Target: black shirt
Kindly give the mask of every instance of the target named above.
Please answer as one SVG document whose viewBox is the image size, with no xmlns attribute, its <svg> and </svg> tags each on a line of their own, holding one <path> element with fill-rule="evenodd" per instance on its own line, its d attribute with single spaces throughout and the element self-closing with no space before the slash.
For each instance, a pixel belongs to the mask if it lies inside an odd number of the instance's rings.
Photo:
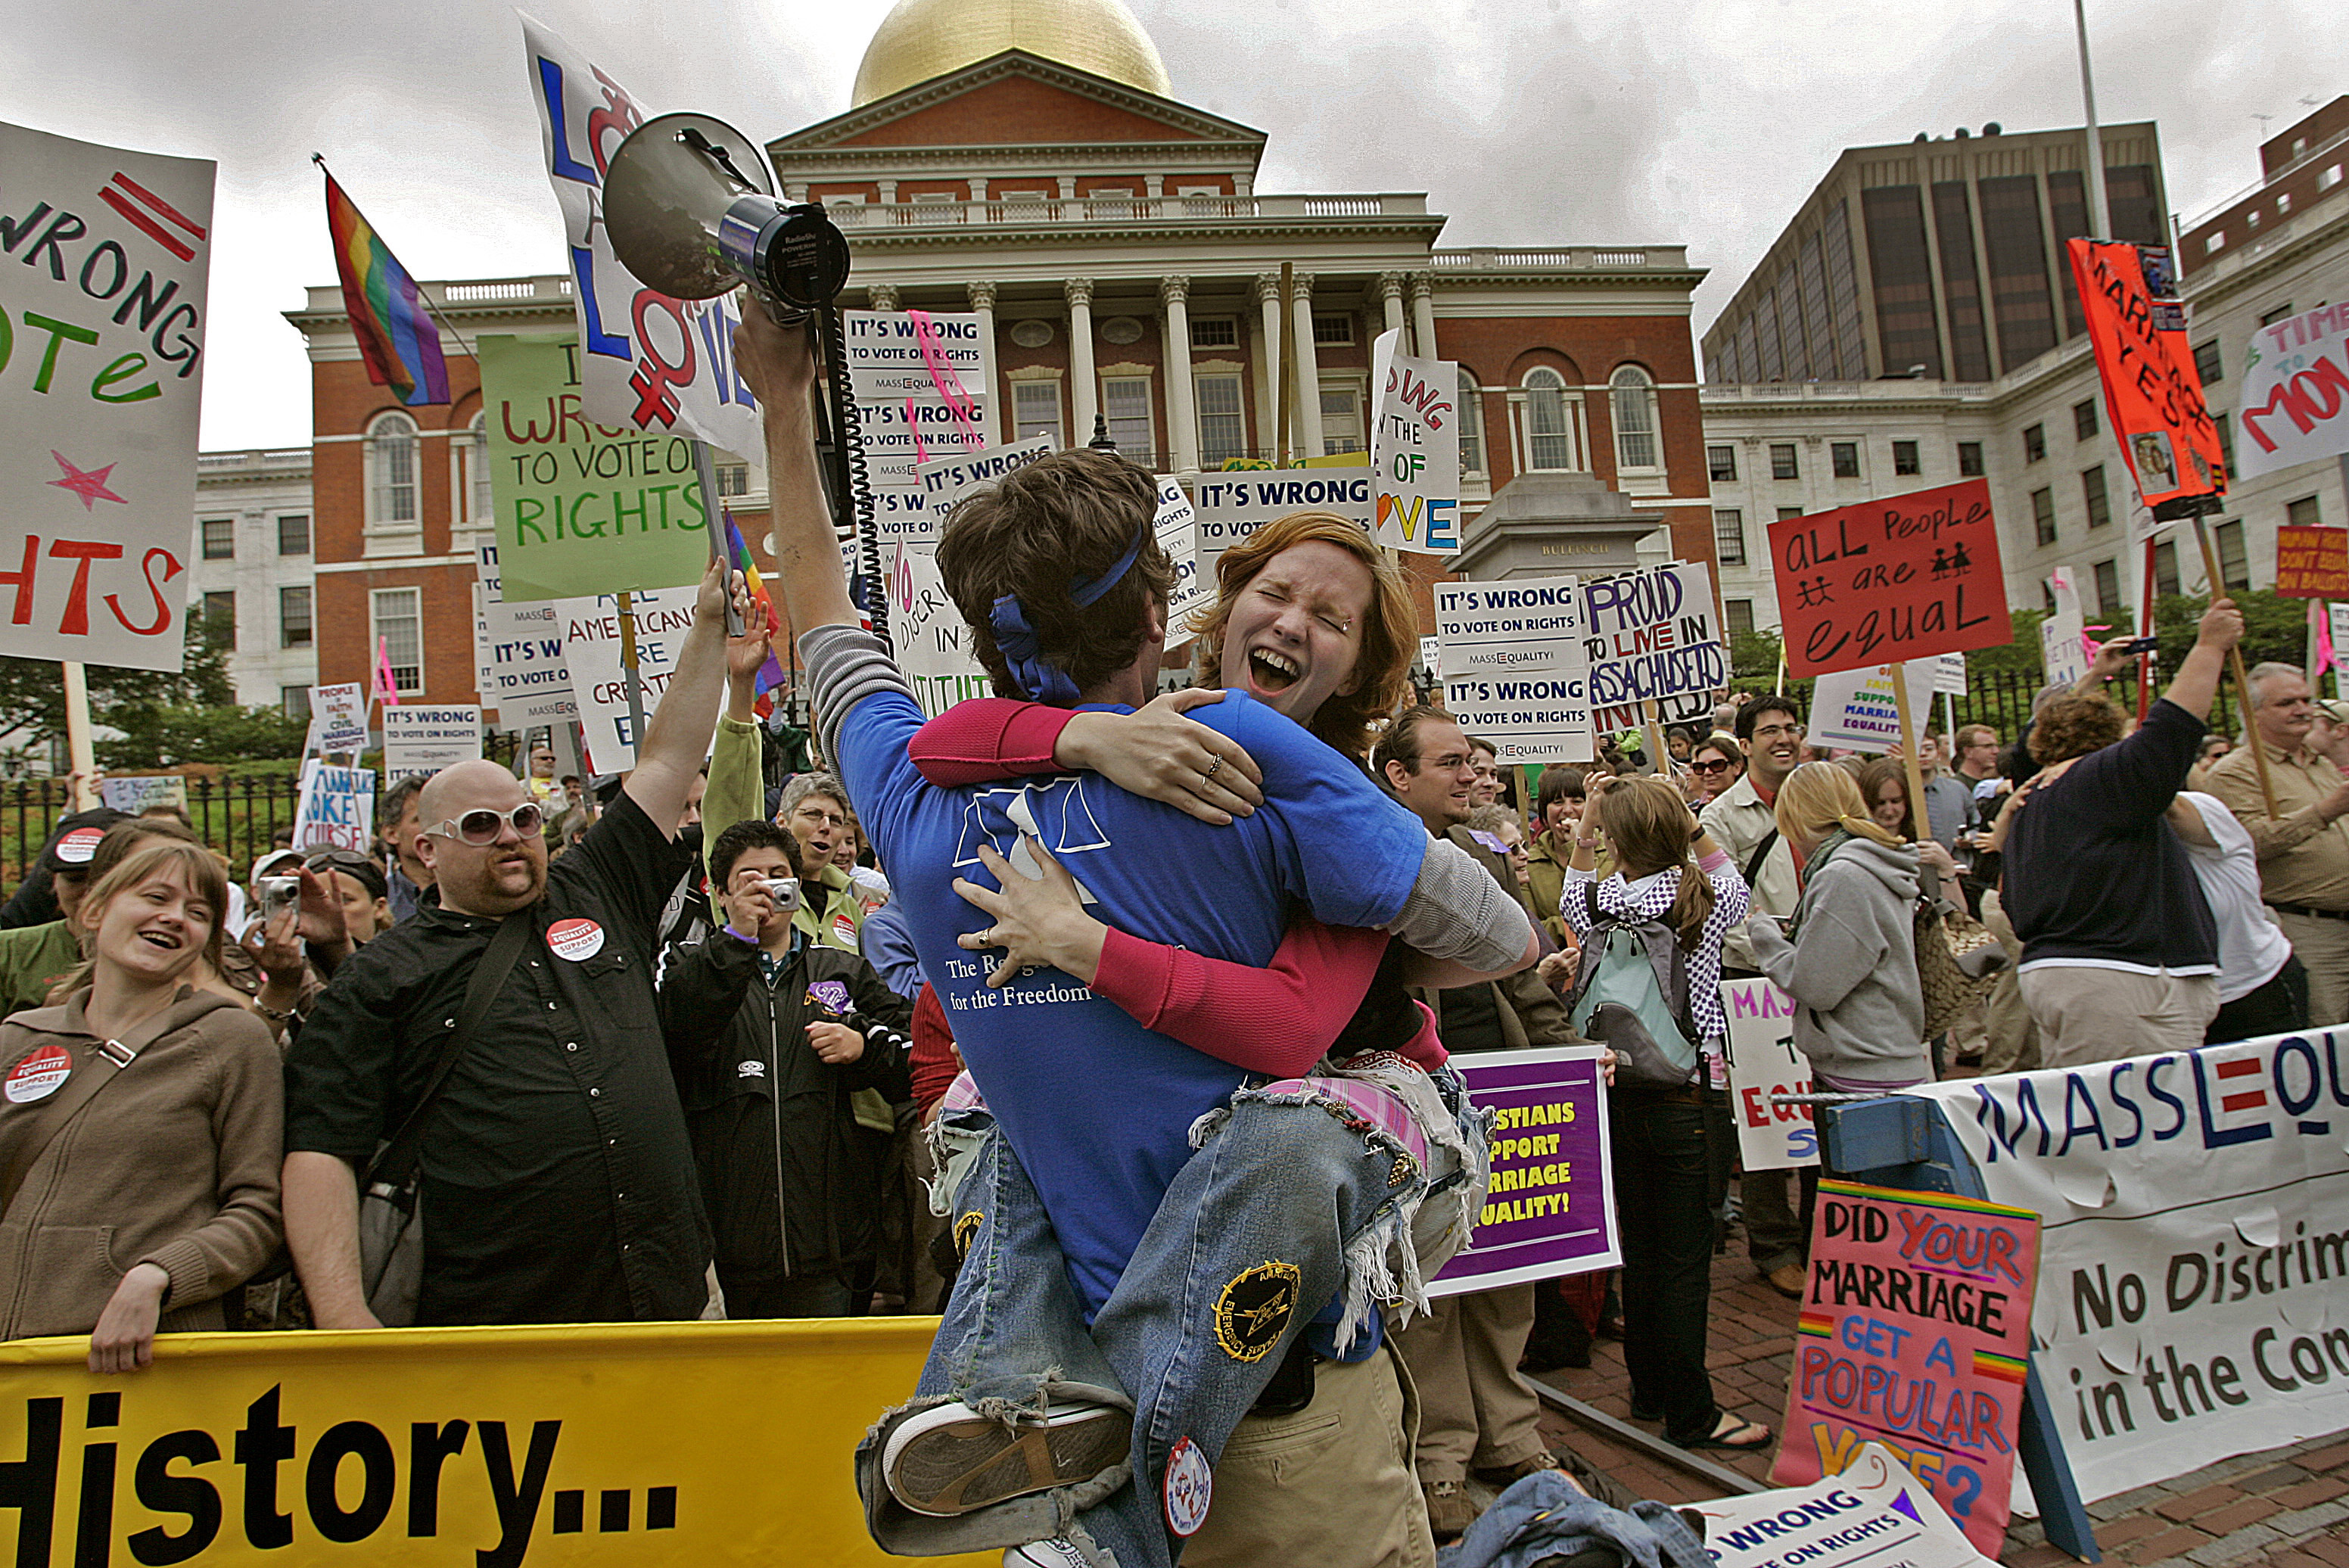
<svg viewBox="0 0 2349 1568">
<path fill-rule="evenodd" d="M 429 1114 L 420 1152 L 425 1261 L 419 1323 L 443 1325 L 691 1319 L 704 1305 L 708 1235 L 687 1130 L 667 1060 L 654 989 L 656 931 L 665 901 L 688 857 L 623 793 L 577 845 L 550 866 L 544 897 L 523 914 L 536 929 Z M 430 903 L 348 959 L 320 999 L 287 1062 L 286 1148 L 334 1154 L 361 1170 L 415 1103 L 498 921 L 450 913 Z"/>
</svg>

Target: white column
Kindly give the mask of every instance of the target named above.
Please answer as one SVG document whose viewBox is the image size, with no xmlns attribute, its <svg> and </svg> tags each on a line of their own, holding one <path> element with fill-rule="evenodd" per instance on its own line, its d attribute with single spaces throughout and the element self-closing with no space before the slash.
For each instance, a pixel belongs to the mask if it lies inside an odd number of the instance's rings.
<svg viewBox="0 0 2349 1568">
<path fill-rule="evenodd" d="M 1160 294 L 1164 312 L 1162 336 L 1170 437 L 1167 449 L 1171 468 L 1177 472 L 1195 471 L 1199 465 L 1195 407 L 1191 372 L 1191 353 L 1187 311 L 1188 277 L 1169 275 L 1161 279 Z"/>
<path fill-rule="evenodd" d="M 1377 275 L 1375 288 L 1382 312 L 1384 330 L 1399 332 L 1404 325 L 1403 298 L 1405 277 L 1402 273 L 1390 271 Z M 1413 353 L 1413 346 L 1406 340 L 1402 352 Z"/>
<path fill-rule="evenodd" d="M 981 394 L 980 423 L 985 440 L 991 446 L 1001 443 L 1001 390 L 991 370 L 996 362 L 996 331 L 994 313 L 998 287 L 993 282 L 968 282 L 967 288 L 969 304 L 978 316 L 986 366 L 989 371 L 983 387 L 966 386 L 966 389 Z M 983 185 L 984 181 L 974 181 L 974 186 Z"/>
<path fill-rule="evenodd" d="M 1071 449 L 1081 447 L 1092 439 L 1098 407 L 1098 388 L 1095 366 L 1092 315 L 1092 282 L 1089 279 L 1067 279 L 1063 287 L 1070 312 L 1070 362 L 1071 427 L 1065 444 Z"/>
<path fill-rule="evenodd" d="M 1253 289 L 1260 310 L 1260 337 L 1256 355 L 1257 368 L 1257 438 L 1253 449 L 1257 455 L 1277 459 L 1278 422 L 1281 384 L 1279 365 L 1281 309 L 1280 278 L 1277 272 L 1257 273 Z"/>
<path fill-rule="evenodd" d="M 1440 358 L 1436 339 L 1436 327 L 1433 302 L 1433 282 L 1429 273 L 1413 273 L 1408 281 L 1417 357 Z"/>
<path fill-rule="evenodd" d="M 1290 304 L 1293 321 L 1297 366 L 1294 450 L 1300 457 L 1320 457 L 1324 452 L 1319 391 L 1317 351 L 1313 341 L 1312 302 L 1313 273 L 1299 271 L 1295 273 Z"/>
</svg>

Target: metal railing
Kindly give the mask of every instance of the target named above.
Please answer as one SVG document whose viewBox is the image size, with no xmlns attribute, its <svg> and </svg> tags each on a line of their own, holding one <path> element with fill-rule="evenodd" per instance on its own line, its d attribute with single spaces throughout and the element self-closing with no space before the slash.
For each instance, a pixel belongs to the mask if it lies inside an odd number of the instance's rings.
<svg viewBox="0 0 2349 1568">
<path fill-rule="evenodd" d="M 1427 215 L 1424 193 L 1381 193 L 1322 196 L 1073 196 L 1016 194 L 969 201 L 918 199 L 886 202 L 840 202 L 827 205 L 828 215 L 843 229 L 1031 225 L 1288 218 L 1337 218 Z"/>
<path fill-rule="evenodd" d="M 233 878 L 243 880 L 254 858 L 271 846 L 276 830 L 293 825 L 298 804 L 298 779 L 291 775 L 236 775 L 220 779 L 191 779 L 186 782 L 189 820 L 200 840 L 227 859 Z M 43 779 L 0 785 L 0 878 L 12 892 L 55 830 L 57 821 L 73 810 L 65 779 Z"/>
</svg>

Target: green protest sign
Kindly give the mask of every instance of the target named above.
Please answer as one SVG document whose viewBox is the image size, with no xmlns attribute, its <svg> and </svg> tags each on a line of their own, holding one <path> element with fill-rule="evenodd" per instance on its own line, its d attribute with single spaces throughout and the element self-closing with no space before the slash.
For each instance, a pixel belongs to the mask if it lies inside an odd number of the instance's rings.
<svg viewBox="0 0 2349 1568">
<path fill-rule="evenodd" d="M 708 523 L 691 441 L 687 436 L 593 424 L 583 413 L 576 339 L 491 335 L 478 340 L 504 599 L 514 603 L 698 583 L 709 560 Z"/>
</svg>

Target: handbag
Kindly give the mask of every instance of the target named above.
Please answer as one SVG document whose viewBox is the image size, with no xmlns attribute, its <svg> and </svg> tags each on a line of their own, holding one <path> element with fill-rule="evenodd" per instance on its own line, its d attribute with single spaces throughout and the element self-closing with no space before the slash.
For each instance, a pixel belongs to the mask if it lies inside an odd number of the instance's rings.
<svg viewBox="0 0 2349 1568">
<path fill-rule="evenodd" d="M 503 918 L 470 979 L 459 1019 L 444 1041 L 421 1098 L 393 1134 L 379 1146 L 361 1179 L 357 1218 L 362 1285 L 370 1311 L 384 1326 L 407 1326 L 414 1324 L 420 1298 L 423 1240 L 419 1197 L 421 1140 L 426 1121 L 465 1049 L 516 962 L 533 925 L 527 912 L 517 912 Z"/>
<path fill-rule="evenodd" d="M 1943 908 L 1939 901 L 1920 898 L 1917 904 L 1914 927 L 1915 950 L 1924 1011 L 1924 1036 L 1929 1039 L 1952 1027 L 1966 1011 L 1986 997 L 1997 980 L 1994 970 L 1977 978 L 1969 976 L 1957 961 L 1984 947 L 1998 945 L 1994 934 L 1959 908 Z"/>
</svg>

